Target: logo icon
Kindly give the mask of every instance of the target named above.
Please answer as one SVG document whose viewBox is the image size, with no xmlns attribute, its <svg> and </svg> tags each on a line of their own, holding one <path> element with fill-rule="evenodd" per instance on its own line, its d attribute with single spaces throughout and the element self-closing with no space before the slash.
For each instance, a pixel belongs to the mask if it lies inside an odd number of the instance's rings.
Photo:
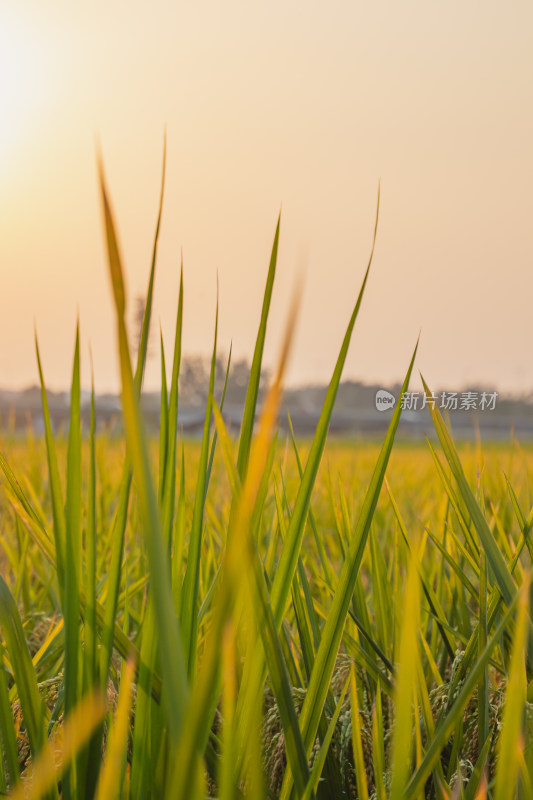
<svg viewBox="0 0 533 800">
<path fill-rule="evenodd" d="M 396 402 L 394 395 L 383 389 L 379 389 L 376 394 L 375 401 L 376 409 L 379 411 L 385 411 L 392 410 Z"/>
</svg>

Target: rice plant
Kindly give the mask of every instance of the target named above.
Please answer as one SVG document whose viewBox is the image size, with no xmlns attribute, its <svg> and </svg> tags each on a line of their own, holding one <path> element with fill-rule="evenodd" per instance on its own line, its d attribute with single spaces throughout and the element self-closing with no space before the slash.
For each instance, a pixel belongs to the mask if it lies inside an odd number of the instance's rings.
<svg viewBox="0 0 533 800">
<path fill-rule="evenodd" d="M 169 361 L 161 339 L 161 422 L 158 442 L 147 434 L 140 404 L 147 353 L 165 177 L 165 163 L 140 344 L 133 365 L 126 321 L 125 273 L 103 168 L 99 163 L 103 223 L 114 304 L 122 399 L 123 441 L 96 432 L 94 388 L 89 431 L 82 436 L 79 334 L 75 335 L 68 434 L 52 431 L 42 357 L 35 341 L 44 421 L 44 437 L 3 438 L 0 464 L 2 478 L 0 575 L 0 793 L 17 798 L 107 799 L 112 798 L 351 798 L 383 800 L 406 798 L 525 798 L 533 796 L 532 706 L 533 644 L 530 595 L 532 454 L 512 442 L 507 449 L 458 447 L 437 408 L 431 411 L 438 444 L 393 446 L 402 408 L 397 404 L 382 446 L 328 440 L 328 430 L 347 355 L 371 269 L 377 222 L 368 264 L 349 319 L 314 436 L 301 442 L 291 433 L 283 442 L 276 427 L 285 369 L 297 315 L 297 297 L 288 319 L 276 373 L 260 409 L 257 402 L 280 237 L 280 219 L 276 226 L 240 431 L 234 437 L 224 422 L 224 391 L 215 397 L 218 315 L 216 308 L 208 398 L 200 441 L 188 441 L 179 432 L 178 414 L 185 271 L 182 263 L 172 356 Z M 401 390 L 407 390 L 416 355 L 415 346 Z"/>
</svg>

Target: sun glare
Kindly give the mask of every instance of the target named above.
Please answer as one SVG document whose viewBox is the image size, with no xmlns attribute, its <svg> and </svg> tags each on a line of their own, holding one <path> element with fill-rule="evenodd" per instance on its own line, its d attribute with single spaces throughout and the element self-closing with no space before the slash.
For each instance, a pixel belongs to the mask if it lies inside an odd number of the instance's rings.
<svg viewBox="0 0 533 800">
<path fill-rule="evenodd" d="M 0 9 L 0 163 L 4 164 L 12 158 L 16 151 L 17 143 L 27 130 L 31 120 L 42 102 L 46 100 L 42 55 L 31 36 L 31 29 L 24 25 L 22 20 L 4 9 Z"/>
</svg>

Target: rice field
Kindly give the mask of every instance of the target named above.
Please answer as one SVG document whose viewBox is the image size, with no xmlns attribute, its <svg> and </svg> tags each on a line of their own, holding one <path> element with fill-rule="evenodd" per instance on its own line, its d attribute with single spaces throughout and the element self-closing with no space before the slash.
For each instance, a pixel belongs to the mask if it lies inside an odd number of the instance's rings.
<svg viewBox="0 0 533 800">
<path fill-rule="evenodd" d="M 17 798 L 247 798 L 396 800 L 426 798 L 528 798 L 533 796 L 532 708 L 533 645 L 530 586 L 533 452 L 518 445 L 456 445 L 438 409 L 431 410 L 436 437 L 424 444 L 394 443 L 401 410 L 398 402 L 383 443 L 328 440 L 328 426 L 370 268 L 364 273 L 314 436 L 305 442 L 277 435 L 277 414 L 297 308 L 291 312 L 276 375 L 260 409 L 257 400 L 271 295 L 274 290 L 279 232 L 275 232 L 241 428 L 235 437 L 224 424 L 224 394 L 213 396 L 217 340 L 215 327 L 210 389 L 200 441 L 184 441 L 177 424 L 184 291 L 181 279 L 172 354 L 161 349 L 161 424 L 158 442 L 146 436 L 139 402 L 148 341 L 159 223 L 156 231 L 138 363 L 132 364 L 126 324 L 125 275 L 103 171 L 100 166 L 103 219 L 116 317 L 116 344 L 120 357 L 124 439 L 95 433 L 94 392 L 90 431 L 80 429 L 80 338 L 75 337 L 68 433 L 54 434 L 48 413 L 44 364 L 36 347 L 45 425 L 44 437 L 3 438 L 0 450 L 0 660 L 0 793 Z M 402 387 L 406 392 L 416 356 L 416 347 Z"/>
</svg>

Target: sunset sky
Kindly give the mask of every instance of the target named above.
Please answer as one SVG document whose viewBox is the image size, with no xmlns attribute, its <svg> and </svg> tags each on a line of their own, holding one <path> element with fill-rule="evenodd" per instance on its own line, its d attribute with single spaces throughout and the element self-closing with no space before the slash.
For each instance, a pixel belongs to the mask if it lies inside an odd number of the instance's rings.
<svg viewBox="0 0 533 800">
<path fill-rule="evenodd" d="M 432 387 L 451 389 L 479 384 L 516 392 L 533 390 L 533 4 L 524 0 L 503 3 L 493 0 L 304 2 L 167 2 L 0 0 L 0 387 L 17 388 L 37 382 L 33 336 L 36 323 L 47 384 L 56 389 L 68 386 L 77 313 L 80 317 L 84 384 L 89 385 L 89 344 L 92 349 L 97 390 L 118 389 L 114 316 L 103 243 L 96 165 L 96 139 L 100 142 L 125 262 L 131 320 L 135 297 L 145 292 L 159 195 L 164 126 L 168 137 L 167 180 L 154 304 L 154 347 L 160 320 L 167 347 L 171 348 L 178 290 L 180 250 L 184 259 L 184 353 L 207 354 L 213 342 L 217 271 L 220 285 L 220 352 L 227 353 L 231 340 L 236 358 L 252 354 L 275 223 L 281 206 L 280 252 L 266 352 L 267 363 L 274 365 L 296 275 L 304 271 L 304 290 L 289 376 L 291 384 L 329 379 L 364 272 L 371 244 L 378 184 L 381 180 L 381 210 L 374 264 L 346 366 L 345 377 L 385 383 L 403 377 L 420 330 L 418 366 Z M 157 356 L 149 368 L 148 387 L 159 386 Z"/>
</svg>

